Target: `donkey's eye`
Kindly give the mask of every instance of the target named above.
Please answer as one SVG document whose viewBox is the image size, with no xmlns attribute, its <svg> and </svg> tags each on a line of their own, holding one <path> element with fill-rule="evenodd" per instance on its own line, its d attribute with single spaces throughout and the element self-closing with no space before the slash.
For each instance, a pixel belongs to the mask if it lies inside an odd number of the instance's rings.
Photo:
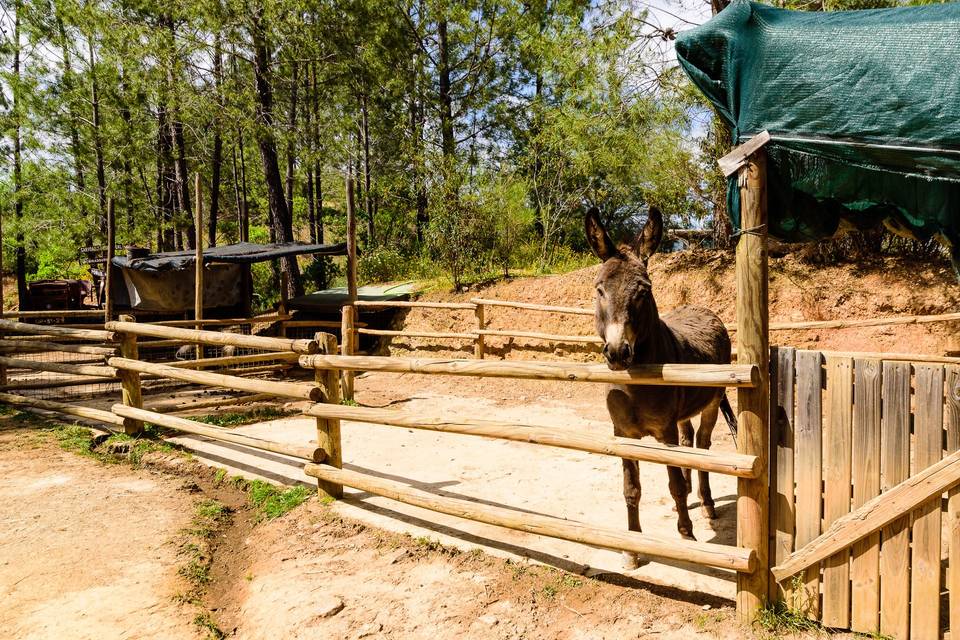
<svg viewBox="0 0 960 640">
<path fill-rule="evenodd" d="M 604 293 L 602 289 L 598 287 L 596 290 L 597 294 L 597 295 L 599 298 L 603 298 L 604 297 Z"/>
</svg>

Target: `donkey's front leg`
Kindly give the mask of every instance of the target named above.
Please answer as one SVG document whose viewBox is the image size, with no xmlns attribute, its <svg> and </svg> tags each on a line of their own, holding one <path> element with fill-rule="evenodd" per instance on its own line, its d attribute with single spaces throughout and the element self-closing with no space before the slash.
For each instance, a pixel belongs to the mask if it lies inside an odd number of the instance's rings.
<svg viewBox="0 0 960 640">
<path fill-rule="evenodd" d="M 639 503 L 641 495 L 641 488 L 639 474 L 639 463 L 634 460 L 622 459 L 623 469 L 623 491 L 627 512 L 628 530 L 640 532 L 641 528 L 639 521 Z M 623 552 L 624 567 L 628 570 L 639 568 L 642 560 L 638 554 L 631 552 Z"/>
<path fill-rule="evenodd" d="M 692 523 L 688 512 L 687 499 L 688 495 L 687 491 L 688 485 L 682 468 L 668 465 L 669 490 L 675 502 L 678 519 L 678 530 L 683 538 L 695 540 Z M 664 444 L 677 445 L 679 428 L 662 434 L 661 440 Z"/>
</svg>

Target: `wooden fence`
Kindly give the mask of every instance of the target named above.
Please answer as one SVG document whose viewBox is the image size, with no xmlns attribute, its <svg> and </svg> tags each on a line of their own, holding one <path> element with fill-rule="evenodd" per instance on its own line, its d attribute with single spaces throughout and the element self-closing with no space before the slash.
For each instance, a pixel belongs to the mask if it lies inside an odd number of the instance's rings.
<svg viewBox="0 0 960 640">
<path fill-rule="evenodd" d="M 585 344 L 599 346 L 604 342 L 597 335 L 566 335 L 511 329 L 489 329 L 490 308 L 511 308 L 543 313 L 579 316 L 594 316 L 593 308 L 546 305 L 515 301 L 483 298 L 474 298 L 467 302 L 393 301 L 355 301 L 355 307 L 379 309 L 392 308 L 419 308 L 442 309 L 450 311 L 474 311 L 475 326 L 459 331 L 381 330 L 366 328 L 356 328 L 354 307 L 344 307 L 341 326 L 344 335 L 348 337 L 351 347 L 343 351 L 343 355 L 356 354 L 356 335 L 407 338 L 424 338 L 474 343 L 474 356 L 481 360 L 486 352 L 486 341 L 487 337 L 519 338 L 563 344 Z M 960 323 L 960 313 L 917 315 L 862 319 L 770 322 L 769 331 L 797 331 L 954 322 Z M 913 356 L 909 354 L 901 354 L 909 357 L 902 359 L 927 359 L 927 356 Z M 735 324 L 727 325 L 727 330 L 734 332 L 737 328 Z"/>
<path fill-rule="evenodd" d="M 775 579 L 770 597 L 783 598 L 829 626 L 897 638 L 939 638 L 948 628 L 954 638 L 960 631 L 960 384 L 960 365 L 831 355 L 779 347 L 771 356 L 771 562 Z M 944 587 L 949 603 L 941 608 Z"/>
</svg>

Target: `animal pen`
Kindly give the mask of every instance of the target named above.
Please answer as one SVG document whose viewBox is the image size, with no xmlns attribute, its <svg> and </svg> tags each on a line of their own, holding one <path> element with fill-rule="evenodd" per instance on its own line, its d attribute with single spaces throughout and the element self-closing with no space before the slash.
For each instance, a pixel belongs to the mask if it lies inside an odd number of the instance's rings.
<svg viewBox="0 0 960 640">
<path fill-rule="evenodd" d="M 230 321 L 189 320 L 166 324 L 107 319 L 100 329 L 0 320 L 0 402 L 93 420 L 135 435 L 146 423 L 299 459 L 325 495 L 340 497 L 345 486 L 458 517 L 596 546 L 731 570 L 737 575 L 736 604 L 739 617 L 748 623 L 767 602 L 785 599 L 828 626 L 922 640 L 960 631 L 960 360 L 905 354 L 859 354 L 804 351 L 768 345 L 771 329 L 844 325 L 844 320 L 771 326 L 768 315 L 767 234 L 804 239 L 834 232 L 841 220 L 885 219 L 894 227 L 952 239 L 956 259 L 958 217 L 946 204 L 960 202 L 960 130 L 960 64 L 949 70 L 929 62 L 938 75 L 921 77 L 939 90 L 924 95 L 946 114 L 920 133 L 894 118 L 898 110 L 885 101 L 876 126 L 845 118 L 843 109 L 869 111 L 872 105 L 849 93 L 831 111 L 816 102 L 817 90 L 803 93 L 799 117 L 783 116 L 780 101 L 829 75 L 832 90 L 858 86 L 849 68 L 837 68 L 835 74 L 770 73 L 793 67 L 777 58 L 800 43 L 830 42 L 829 55 L 853 67 L 869 53 L 842 49 L 845 33 L 879 30 L 912 51 L 950 51 L 960 61 L 960 9 L 950 5 L 800 17 L 795 14 L 738 0 L 708 24 L 681 35 L 676 44 L 681 63 L 733 126 L 740 146 L 720 162 L 731 181 L 728 202 L 740 229 L 736 252 L 737 310 L 735 364 L 643 366 L 619 372 L 593 364 L 485 359 L 486 339 L 506 333 L 486 329 L 485 311 L 506 302 L 480 299 L 467 303 L 444 303 L 475 313 L 476 329 L 427 337 L 474 342 L 473 359 L 425 359 L 356 355 L 357 335 L 412 336 L 416 333 L 367 328 L 356 323 L 356 266 L 352 215 L 349 226 L 350 303 L 343 310 L 340 345 L 330 333 L 302 339 L 225 332 Z M 723 545 L 636 533 L 435 494 L 343 466 L 339 423 L 344 420 L 516 441 L 730 475 L 737 478 L 737 545 Z M 344 405 L 356 371 L 563 381 L 567 382 L 735 388 L 739 431 L 735 454 L 581 433 L 549 427 Z M 309 401 L 302 414 L 316 419 L 316 447 L 255 438 L 169 414 L 148 403 L 151 388 L 165 384 L 188 384 L 246 393 L 240 400 L 269 397 Z M 108 411 L 36 395 L 36 391 L 80 383 L 109 385 L 122 399 Z M 151 350 L 198 344 L 196 360 L 151 362 Z M 260 379 L 249 376 L 298 367 L 310 371 L 312 381 Z M 589 310 L 508 302 L 530 311 L 587 314 Z M 893 78 L 886 89 L 901 104 L 917 92 Z M 12 371 L 40 371 L 58 376 L 57 380 L 8 379 Z M 890 22 L 928 25 L 920 44 L 908 29 L 888 30 Z M 207 357 L 202 347 L 230 347 L 232 353 Z M 530 333 L 531 339 L 597 338 Z M 742 69 L 734 65 L 763 57 L 764 65 Z M 53 361 L 34 358 L 37 353 L 57 354 Z M 828 179 L 836 168 L 847 182 Z M 416 301 L 372 306 L 417 306 Z M 930 321 L 957 321 L 954 313 Z M 263 317 L 232 320 L 249 325 Z"/>
</svg>

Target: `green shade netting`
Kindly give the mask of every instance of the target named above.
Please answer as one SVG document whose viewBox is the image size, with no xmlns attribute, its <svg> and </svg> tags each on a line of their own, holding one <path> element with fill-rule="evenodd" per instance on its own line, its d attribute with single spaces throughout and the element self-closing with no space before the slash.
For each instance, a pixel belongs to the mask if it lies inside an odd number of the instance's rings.
<svg viewBox="0 0 960 640">
<path fill-rule="evenodd" d="M 677 56 L 686 73 L 732 126 L 735 144 L 767 129 L 772 137 L 768 150 L 769 232 L 786 241 L 810 240 L 831 235 L 845 222 L 861 229 L 882 222 L 896 232 L 921 239 L 935 237 L 950 246 L 955 268 L 960 262 L 960 3 L 874 10 L 821 13 L 787 11 L 744 0 L 737 0 L 705 24 L 680 34 L 676 43 Z M 735 227 L 739 225 L 739 196 L 734 177 L 728 185 L 728 204 Z"/>
</svg>

